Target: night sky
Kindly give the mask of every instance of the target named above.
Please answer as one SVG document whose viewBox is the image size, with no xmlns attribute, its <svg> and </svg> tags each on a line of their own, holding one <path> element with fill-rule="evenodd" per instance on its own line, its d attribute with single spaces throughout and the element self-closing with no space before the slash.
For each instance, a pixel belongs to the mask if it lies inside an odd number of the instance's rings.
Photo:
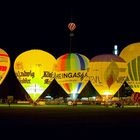
<svg viewBox="0 0 140 140">
<path fill-rule="evenodd" d="M 11 59 L 11 68 L 7 77 L 6 78 L 6 82 L 7 80 L 10 88 L 11 79 L 13 79 L 13 64 L 16 57 L 21 53 L 27 50 L 34 49 L 41 49 L 50 53 L 56 58 L 64 54 L 69 52 L 69 31 L 67 27 L 68 24 L 71 20 L 76 23 L 77 27 L 74 32 L 75 36 L 73 37 L 72 44 L 72 52 L 80 53 L 86 56 L 90 59 L 96 55 L 108 53 L 112 53 L 114 44 L 117 44 L 120 51 L 129 44 L 134 43 L 140 41 L 139 3 L 122 2 L 114 1 L 110 2 L 100 1 L 96 2 L 82 1 L 65 1 L 67 2 L 53 1 L 48 2 L 40 3 L 42 2 L 24 3 L 21 2 L 17 3 L 12 2 L 8 3 L 1 3 L 0 18 L 1 25 L 0 28 L 1 39 L 0 44 L 0 48 L 4 49 L 9 55 Z"/>
<path fill-rule="evenodd" d="M 91 59 L 95 55 L 106 53 L 112 53 L 113 47 L 116 43 L 118 46 L 120 51 L 126 46 L 131 43 L 140 41 L 139 37 L 140 33 L 139 23 L 139 9 L 137 3 L 107 2 L 101 2 L 92 3 L 77 2 L 70 1 L 65 2 L 57 2 L 53 1 L 48 3 L 8 3 L 1 5 L 1 38 L 0 47 L 4 49 L 9 53 L 10 57 L 14 60 L 16 56 L 24 51 L 31 49 L 42 49 L 49 52 L 56 57 L 56 58 L 65 53 L 69 52 L 69 31 L 67 25 L 71 20 L 76 23 L 77 27 L 74 33 L 75 33 L 72 44 L 72 52 L 76 52 L 81 53 L 85 55 Z"/>
</svg>

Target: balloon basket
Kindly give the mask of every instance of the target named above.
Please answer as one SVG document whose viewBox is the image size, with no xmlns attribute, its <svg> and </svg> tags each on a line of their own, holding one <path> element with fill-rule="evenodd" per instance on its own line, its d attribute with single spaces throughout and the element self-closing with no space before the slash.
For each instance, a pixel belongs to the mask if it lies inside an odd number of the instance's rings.
<svg viewBox="0 0 140 140">
<path fill-rule="evenodd" d="M 70 97 L 73 102 L 75 102 L 78 96 L 78 93 L 74 94 L 70 94 Z"/>
<path fill-rule="evenodd" d="M 37 102 L 32 102 L 31 104 L 33 107 L 37 106 Z"/>
</svg>

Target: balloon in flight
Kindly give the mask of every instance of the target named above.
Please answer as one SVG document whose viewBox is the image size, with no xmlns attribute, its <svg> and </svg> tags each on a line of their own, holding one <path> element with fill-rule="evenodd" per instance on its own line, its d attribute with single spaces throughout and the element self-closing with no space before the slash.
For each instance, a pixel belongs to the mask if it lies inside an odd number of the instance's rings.
<svg viewBox="0 0 140 140">
<path fill-rule="evenodd" d="M 71 32 L 75 30 L 76 28 L 76 24 L 72 22 L 68 24 L 68 27 Z"/>
</svg>

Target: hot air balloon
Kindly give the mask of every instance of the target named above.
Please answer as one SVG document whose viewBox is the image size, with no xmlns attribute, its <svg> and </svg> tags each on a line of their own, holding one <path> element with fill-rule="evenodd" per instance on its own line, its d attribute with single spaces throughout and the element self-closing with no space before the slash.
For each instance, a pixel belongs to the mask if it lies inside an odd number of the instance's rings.
<svg viewBox="0 0 140 140">
<path fill-rule="evenodd" d="M 34 49 L 32 50 L 26 51 L 20 54 L 16 59 L 14 63 L 14 68 L 15 74 L 17 78 L 26 91 L 30 96 L 34 103 L 36 101 L 49 85 L 50 85 L 54 78 L 54 72 L 53 72 L 56 61 L 56 60 L 52 55 L 47 52 L 46 52 L 42 50 Z"/>
<path fill-rule="evenodd" d="M 121 58 L 115 55 L 111 54 L 105 54 L 103 55 L 99 55 L 92 58 L 89 64 L 89 68 L 88 75 L 91 82 L 94 87 L 98 92 L 105 100 L 113 97 L 113 95 L 117 92 L 124 82 L 126 78 L 127 74 L 127 65 L 125 61 Z"/>
<path fill-rule="evenodd" d="M 10 68 L 10 57 L 9 56 L 4 50 L 0 48 L 0 86 L 8 73 Z"/>
<path fill-rule="evenodd" d="M 89 79 L 88 80 L 87 72 L 89 60 L 87 57 L 81 54 L 75 53 L 68 53 L 59 57 L 57 60 L 56 69 L 55 67 L 56 74 L 55 78 L 58 83 L 64 89 L 68 95 L 70 95 L 72 100 L 76 100 L 77 96 L 78 96 L 87 83 Z"/>
<path fill-rule="evenodd" d="M 126 81 L 130 87 L 131 87 L 134 92 L 140 92 L 140 50 L 139 52 L 140 48 L 140 43 L 135 43 L 131 44 L 125 47 L 121 52 L 119 56 L 123 58 L 127 63 L 128 71 L 128 75 Z"/>
<path fill-rule="evenodd" d="M 74 31 L 76 28 L 76 24 L 72 22 L 71 21 L 68 25 L 68 27 L 70 31 Z"/>
</svg>

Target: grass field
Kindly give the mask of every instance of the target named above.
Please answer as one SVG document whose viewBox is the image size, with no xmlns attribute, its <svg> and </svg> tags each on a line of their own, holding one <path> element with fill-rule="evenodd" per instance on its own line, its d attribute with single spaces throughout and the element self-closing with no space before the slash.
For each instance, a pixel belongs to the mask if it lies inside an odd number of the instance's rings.
<svg viewBox="0 0 140 140">
<path fill-rule="evenodd" d="M 70 136 L 75 135 L 78 137 L 83 136 L 83 137 L 88 135 L 89 136 L 92 134 L 99 134 L 99 132 L 105 135 L 106 134 L 110 132 L 112 133 L 116 133 L 123 134 L 126 130 L 128 134 L 133 132 L 135 129 L 135 131 L 139 131 L 140 123 L 140 107 L 130 106 L 125 106 L 124 108 L 106 107 L 104 106 L 86 105 L 69 106 L 65 105 L 47 105 L 43 106 L 21 105 L 11 105 L 10 107 L 7 105 L 0 105 L 0 126 L 4 128 L 11 128 L 10 131 L 12 132 L 19 131 L 19 133 L 25 130 L 26 132 L 27 133 L 31 131 L 50 134 L 55 137 L 57 135 L 62 135 L 62 136 L 71 134 Z"/>
</svg>

